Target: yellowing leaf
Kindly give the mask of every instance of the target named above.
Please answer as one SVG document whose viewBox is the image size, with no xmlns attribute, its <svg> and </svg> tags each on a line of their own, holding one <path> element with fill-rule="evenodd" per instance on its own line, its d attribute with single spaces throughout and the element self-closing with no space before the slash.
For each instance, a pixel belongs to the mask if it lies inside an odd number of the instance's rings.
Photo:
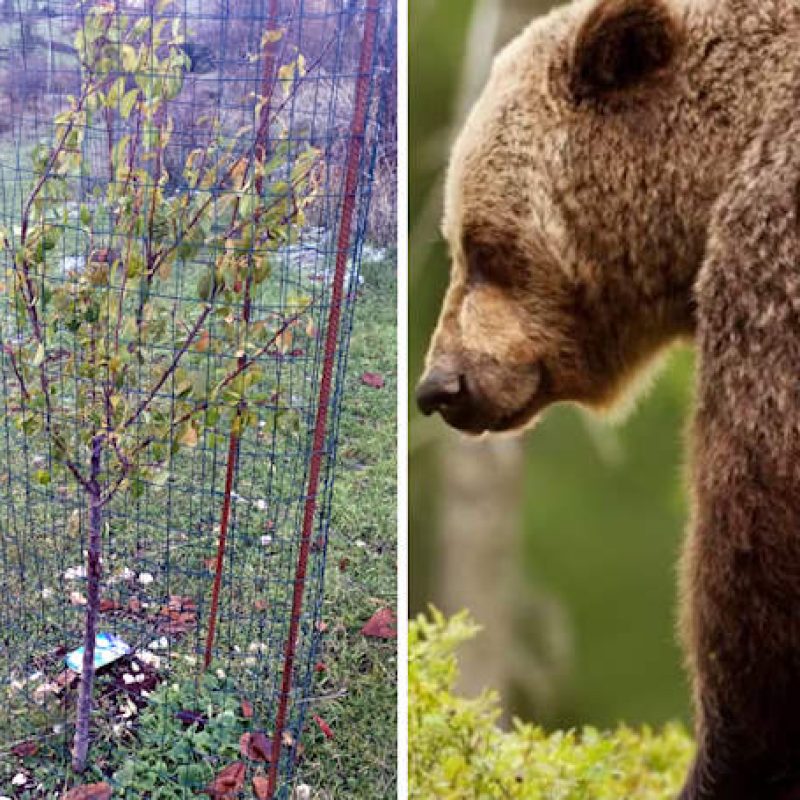
<svg viewBox="0 0 800 800">
<path fill-rule="evenodd" d="M 72 536 L 76 536 L 80 531 L 80 512 L 76 509 L 69 516 L 67 524 L 67 532 Z"/>
<path fill-rule="evenodd" d="M 237 160 L 230 171 L 232 182 L 236 189 L 242 189 L 244 185 L 249 162 L 247 158 L 243 157 Z"/>
<path fill-rule="evenodd" d="M 193 425 L 188 425 L 180 439 L 181 443 L 191 448 L 196 447 L 198 442 L 198 434 Z"/>
<path fill-rule="evenodd" d="M 202 353 L 207 351 L 209 347 L 210 343 L 210 335 L 208 330 L 204 330 L 201 334 L 197 341 L 196 346 L 196 350 Z"/>
<path fill-rule="evenodd" d="M 123 44 L 121 47 L 121 58 L 123 69 L 128 72 L 134 72 L 138 64 L 139 60 L 138 55 L 134 47 L 129 44 Z"/>
<path fill-rule="evenodd" d="M 267 31 L 263 34 L 261 42 L 261 46 L 263 47 L 266 45 L 277 42 L 283 38 L 283 32 L 279 30 L 273 30 L 271 31 Z"/>
</svg>

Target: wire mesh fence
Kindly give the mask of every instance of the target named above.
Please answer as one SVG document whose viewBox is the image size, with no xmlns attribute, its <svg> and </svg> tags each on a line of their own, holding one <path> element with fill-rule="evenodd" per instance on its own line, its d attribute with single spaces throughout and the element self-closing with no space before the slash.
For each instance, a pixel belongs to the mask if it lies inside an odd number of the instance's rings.
<svg viewBox="0 0 800 800">
<path fill-rule="evenodd" d="M 0 285 L 0 752 L 34 747 L 56 764 L 105 780 L 106 749 L 125 736 L 145 747 L 174 747 L 176 726 L 198 757 L 179 773 L 132 777 L 130 763 L 112 776 L 120 797 L 138 797 L 150 780 L 153 797 L 214 796 L 286 796 L 302 751 L 301 735 L 321 629 L 319 617 L 342 386 L 361 255 L 369 234 L 388 237 L 393 176 L 395 11 L 391 0 L 5 0 L 0 8 L 0 243 L 3 268 Z M 383 218 L 369 215 L 372 192 L 382 196 Z M 19 784 L 16 796 L 43 797 L 38 787 Z"/>
</svg>

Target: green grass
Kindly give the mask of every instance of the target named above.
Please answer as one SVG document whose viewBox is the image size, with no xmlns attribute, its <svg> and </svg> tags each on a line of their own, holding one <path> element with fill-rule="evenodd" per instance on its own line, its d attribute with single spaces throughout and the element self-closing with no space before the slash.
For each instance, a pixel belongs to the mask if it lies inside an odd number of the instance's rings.
<svg viewBox="0 0 800 800">
<path fill-rule="evenodd" d="M 396 281 L 392 262 L 364 265 L 365 283 L 356 310 L 339 436 L 339 461 L 334 495 L 322 618 L 326 625 L 317 659 L 323 669 L 315 672 L 304 740 L 305 752 L 295 782 L 307 785 L 316 799 L 392 797 L 396 784 L 396 641 L 363 637 L 360 629 L 377 608 L 396 606 Z M 255 706 L 255 720 L 228 725 L 231 709 L 220 704 L 214 713 L 215 737 L 231 735 L 212 756 L 202 750 L 144 747 L 135 726 L 119 735 L 99 714 L 88 780 L 119 780 L 119 796 L 166 800 L 194 796 L 213 773 L 235 758 L 241 731 L 268 724 L 273 713 L 259 702 L 259 687 L 276 678 L 275 650 L 265 662 L 238 657 L 221 661 L 234 708 L 245 695 Z M 68 512 L 47 500 L 60 486 L 40 490 L 40 497 L 28 507 L 19 496 L 15 500 L 24 538 L 8 529 L 9 517 L 0 520 L 0 532 L 8 536 L 3 552 L 6 586 L 0 579 L 0 596 L 15 597 L 17 571 L 10 567 L 23 559 L 29 566 L 25 605 L 16 600 L 7 612 L 3 646 L 14 647 L 14 661 L 29 675 L 31 658 L 59 641 L 80 642 L 81 609 L 65 605 L 64 593 L 75 587 L 62 579 L 64 568 L 80 563 L 80 537 L 68 535 Z M 144 590 L 133 581 L 121 582 L 103 593 L 125 603 L 133 592 L 162 605 L 167 593 L 205 597 L 210 577 L 202 565 L 213 544 L 216 515 L 197 508 L 208 499 L 173 492 L 170 511 L 165 515 L 165 495 L 148 490 L 136 510 L 127 507 L 128 523 L 113 520 L 105 551 L 107 575 L 124 565 L 151 572 L 156 580 Z M 223 618 L 218 640 L 223 649 L 246 651 L 269 619 L 269 610 L 254 614 L 253 601 L 263 597 L 272 605 L 286 603 L 286 583 L 278 579 L 292 558 L 271 562 L 261 541 L 264 515 L 241 510 L 235 547 L 229 548 L 229 568 L 237 587 L 223 592 Z M 52 798 L 74 782 L 64 766 L 68 736 L 51 736 L 52 726 L 66 721 L 64 708 L 28 702 L 11 714 L 0 714 L 0 744 L 28 737 L 39 743 L 39 753 L 22 761 L 0 745 L 0 792 L 24 800 Z M 170 713 L 159 718 L 165 742 L 186 737 L 172 718 L 176 707 L 200 712 L 208 702 L 194 664 L 187 661 L 203 641 L 191 634 L 174 642 L 166 682 L 185 681 L 177 695 L 170 694 Z M 240 493 L 253 497 L 266 497 L 265 481 L 278 467 L 266 461 L 256 470 L 250 461 L 239 482 Z M 280 474 L 271 493 L 277 501 L 299 496 L 295 476 Z M 153 635 L 141 620 L 120 620 L 114 624 L 134 642 Z M 176 465 L 175 484 L 189 486 L 200 479 L 187 464 Z M 277 517 L 271 530 L 276 541 L 296 528 L 291 519 Z M 383 374 L 386 386 L 377 390 L 361 383 L 363 372 Z M 326 738 L 312 719 L 317 714 L 333 729 L 333 739 Z M 11 780 L 20 772 L 31 777 L 31 785 L 13 790 Z M 163 536 L 169 528 L 171 564 L 160 563 L 166 552 Z M 157 711 L 146 707 L 140 711 L 140 720 Z M 74 709 L 66 708 L 67 734 Z M 139 766 L 119 774 L 123 763 Z M 45 670 L 60 670 L 57 658 Z M 310 564 L 319 566 L 320 554 L 315 553 Z"/>
<path fill-rule="evenodd" d="M 347 690 L 340 698 L 311 707 L 335 729 L 336 739 L 327 740 L 310 724 L 313 736 L 299 777 L 317 792 L 316 798 L 390 798 L 396 794 L 396 743 L 397 661 L 396 642 L 364 638 L 359 629 L 380 606 L 396 607 L 397 551 L 396 506 L 396 393 L 397 387 L 395 275 L 389 264 L 365 266 L 365 292 L 357 307 L 348 369 L 347 390 L 339 437 L 340 468 L 335 489 L 323 617 L 329 625 L 323 656 L 327 669 L 315 692 L 333 694 Z M 363 372 L 380 373 L 387 381 L 379 391 L 360 383 Z"/>
</svg>

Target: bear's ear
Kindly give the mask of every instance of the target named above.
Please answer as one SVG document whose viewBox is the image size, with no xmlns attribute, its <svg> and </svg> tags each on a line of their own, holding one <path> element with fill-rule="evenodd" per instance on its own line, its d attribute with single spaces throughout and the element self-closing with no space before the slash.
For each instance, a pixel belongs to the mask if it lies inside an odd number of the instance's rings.
<svg viewBox="0 0 800 800">
<path fill-rule="evenodd" d="M 671 63 L 681 40 L 679 25 L 663 0 L 600 0 L 584 22 L 573 44 L 570 69 L 570 91 L 575 99 L 601 98 L 634 87 L 663 72 Z"/>
</svg>

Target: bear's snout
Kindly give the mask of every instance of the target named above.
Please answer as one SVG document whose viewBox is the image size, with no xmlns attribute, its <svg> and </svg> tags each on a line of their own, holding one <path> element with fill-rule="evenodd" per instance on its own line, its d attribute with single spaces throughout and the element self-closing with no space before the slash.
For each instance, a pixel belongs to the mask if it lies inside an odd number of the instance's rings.
<svg viewBox="0 0 800 800">
<path fill-rule="evenodd" d="M 460 361 L 451 357 L 439 357 L 432 362 L 416 389 L 416 401 L 421 412 L 427 416 L 439 413 L 447 424 L 463 432 L 477 435 L 490 431 L 507 431 L 526 425 L 548 398 L 538 392 L 541 387 L 541 368 L 539 364 L 510 368 L 488 359 Z"/>
<path fill-rule="evenodd" d="M 467 390 L 464 376 L 455 370 L 446 369 L 440 366 L 433 366 L 423 377 L 416 388 L 416 399 L 419 409 L 424 415 L 428 416 L 438 412 L 445 412 L 466 401 L 467 397 Z"/>
<path fill-rule="evenodd" d="M 438 412 L 447 424 L 465 433 L 479 434 L 485 432 L 489 426 L 487 409 L 483 407 L 474 385 L 465 372 L 457 367 L 449 358 L 444 361 L 433 364 L 424 375 L 416 389 L 416 401 L 421 412 L 427 417 Z"/>
</svg>

